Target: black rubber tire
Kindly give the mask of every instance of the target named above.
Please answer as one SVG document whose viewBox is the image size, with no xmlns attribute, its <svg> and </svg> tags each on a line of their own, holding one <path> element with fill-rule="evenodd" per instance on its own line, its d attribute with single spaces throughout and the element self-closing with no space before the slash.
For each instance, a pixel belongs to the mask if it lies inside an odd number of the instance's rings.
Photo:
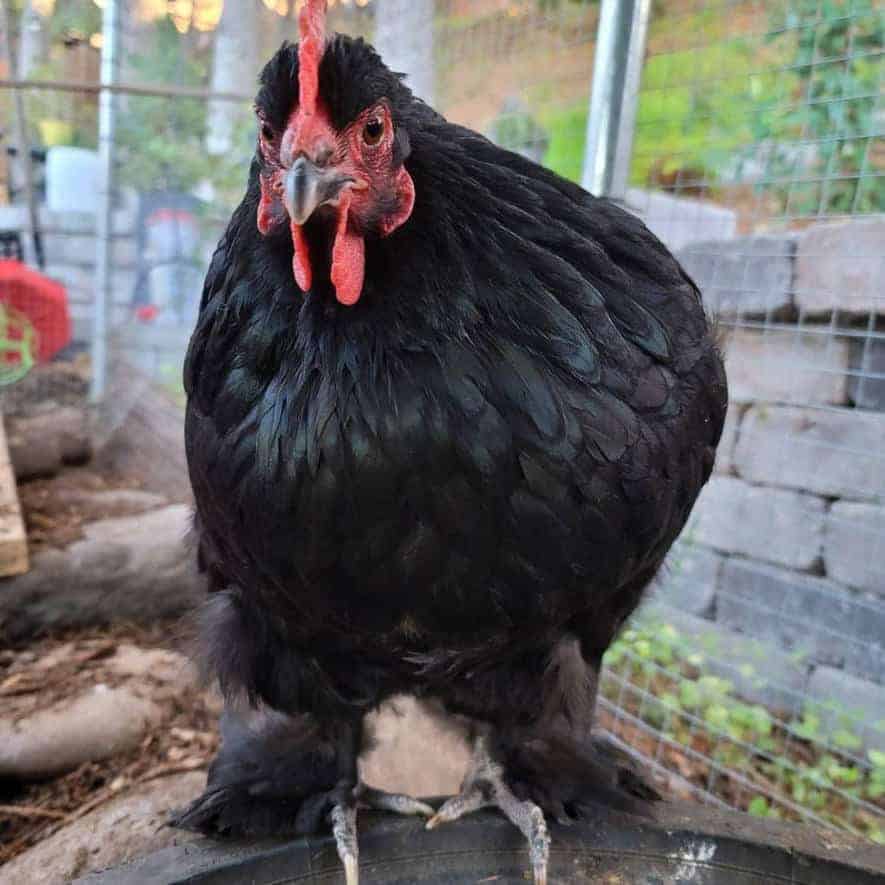
<svg viewBox="0 0 885 885">
<path fill-rule="evenodd" d="M 780 882 L 807 885 L 880 885 L 885 879 L 885 851 L 848 836 L 795 827 L 694 807 L 680 810 L 670 806 L 656 823 L 600 811 L 599 820 L 566 827 L 554 827 L 549 880 L 553 883 L 669 885 L 675 883 L 706 885 L 769 885 Z M 375 816 L 361 818 L 360 853 L 361 885 L 465 885 L 469 883 L 524 885 L 531 880 L 526 846 L 520 834 L 502 818 L 491 814 L 479 814 L 428 833 L 418 820 Z M 302 883 L 336 885 L 343 883 L 343 872 L 329 836 L 280 843 L 239 846 L 202 841 L 164 850 L 127 866 L 78 880 L 83 885 L 225 885 Z"/>
</svg>

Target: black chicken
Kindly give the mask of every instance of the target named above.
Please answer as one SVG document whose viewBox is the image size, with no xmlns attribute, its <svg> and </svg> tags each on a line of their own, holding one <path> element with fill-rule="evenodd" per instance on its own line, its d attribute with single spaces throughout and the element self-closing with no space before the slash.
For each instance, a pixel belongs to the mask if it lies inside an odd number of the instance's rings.
<svg viewBox="0 0 885 885">
<path fill-rule="evenodd" d="M 549 840 L 544 815 L 572 819 L 600 800 L 628 807 L 652 795 L 590 732 L 601 655 L 656 574 L 711 470 L 726 410 L 726 378 L 697 289 L 661 243 L 634 216 L 444 118 L 415 98 L 363 40 L 324 36 L 325 2 L 310 0 L 302 14 L 300 47 L 285 44 L 264 68 L 256 104 L 260 135 L 246 193 L 212 259 L 184 373 L 188 398 L 186 435 L 200 556 L 213 590 L 203 622 L 206 663 L 228 697 L 221 748 L 204 795 L 176 818 L 180 825 L 222 835 L 312 831 L 331 820 L 350 883 L 357 881 L 356 810 L 358 804 L 432 816 L 423 802 L 370 790 L 357 780 L 365 714 L 396 692 L 431 699 L 472 728 L 477 755 L 459 796 L 446 801 L 428 827 L 483 806 L 496 806 L 528 836 L 536 883 L 545 883 Z"/>
</svg>

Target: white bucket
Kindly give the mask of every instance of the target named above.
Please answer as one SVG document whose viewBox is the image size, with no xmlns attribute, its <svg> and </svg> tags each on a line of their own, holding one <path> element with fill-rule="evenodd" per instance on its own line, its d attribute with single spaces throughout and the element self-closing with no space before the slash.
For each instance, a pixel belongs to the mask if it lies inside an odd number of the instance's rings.
<svg viewBox="0 0 885 885">
<path fill-rule="evenodd" d="M 82 148 L 63 146 L 55 146 L 47 150 L 46 171 L 46 203 L 50 211 L 96 212 L 98 207 L 99 161 L 97 152 Z"/>
</svg>

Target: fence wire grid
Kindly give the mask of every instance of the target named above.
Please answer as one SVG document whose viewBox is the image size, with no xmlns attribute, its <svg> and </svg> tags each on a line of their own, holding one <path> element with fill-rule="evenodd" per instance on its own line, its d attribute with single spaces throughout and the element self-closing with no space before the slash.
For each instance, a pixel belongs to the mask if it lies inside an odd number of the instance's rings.
<svg viewBox="0 0 885 885">
<path fill-rule="evenodd" d="M 732 402 L 716 470 L 649 600 L 607 656 L 600 701 L 600 726 L 651 765 L 676 793 L 769 816 L 815 822 L 885 841 L 885 104 L 882 89 L 885 7 L 875 0 L 648 0 L 622 4 L 572 0 L 340 0 L 329 3 L 332 27 L 373 40 L 392 68 L 406 72 L 415 91 L 444 114 L 576 181 L 590 182 L 591 82 L 606 71 L 596 50 L 601 17 L 615 15 L 641 77 L 633 106 L 622 105 L 617 151 L 627 176 L 605 193 L 643 218 L 694 277 L 723 333 Z M 148 388 L 181 403 L 181 363 L 211 251 L 243 190 L 256 132 L 250 101 L 258 69 L 283 39 L 296 37 L 296 0 L 143 0 L 130 4 L 84 0 L 7 1 L 6 56 L 0 59 L 0 255 L 26 255 L 33 218 L 32 263 L 66 288 L 67 315 L 50 287 L 37 289 L 0 270 L 0 403 L 7 412 L 93 395 L 100 441 L 126 422 Z M 35 214 L 28 212 L 24 153 L 29 154 Z"/>
</svg>

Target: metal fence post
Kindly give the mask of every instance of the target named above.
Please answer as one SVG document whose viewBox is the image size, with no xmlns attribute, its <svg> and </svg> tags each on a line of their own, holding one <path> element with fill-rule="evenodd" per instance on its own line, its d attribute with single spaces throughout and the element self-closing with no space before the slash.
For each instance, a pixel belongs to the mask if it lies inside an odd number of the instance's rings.
<svg viewBox="0 0 885 885">
<path fill-rule="evenodd" d="M 108 355 L 107 345 L 111 279 L 113 220 L 115 126 L 116 97 L 111 88 L 116 79 L 119 26 L 119 8 L 116 0 L 105 0 L 102 18 L 102 38 L 99 105 L 99 198 L 96 219 L 96 268 L 94 294 L 91 397 L 94 402 L 103 397 L 106 388 Z"/>
<path fill-rule="evenodd" d="M 15 162 L 11 164 L 12 168 L 17 168 L 22 177 L 22 183 L 26 201 L 22 247 L 23 257 L 26 263 L 35 266 L 39 265 L 36 238 L 38 223 L 37 208 L 34 193 L 31 159 L 31 144 L 28 132 L 24 103 L 20 89 L 13 88 L 13 141 L 17 154 Z M 12 49 L 12 20 L 9 0 L 0 0 L 0 38 L 2 38 L 2 49 L 9 67 L 10 75 L 14 76 L 17 69 Z"/>
<path fill-rule="evenodd" d="M 598 28 L 591 96 L 587 124 L 582 182 L 583 187 L 594 194 L 622 200 L 625 195 L 628 179 L 643 58 L 650 14 L 651 0 L 602 0 Z"/>
</svg>

